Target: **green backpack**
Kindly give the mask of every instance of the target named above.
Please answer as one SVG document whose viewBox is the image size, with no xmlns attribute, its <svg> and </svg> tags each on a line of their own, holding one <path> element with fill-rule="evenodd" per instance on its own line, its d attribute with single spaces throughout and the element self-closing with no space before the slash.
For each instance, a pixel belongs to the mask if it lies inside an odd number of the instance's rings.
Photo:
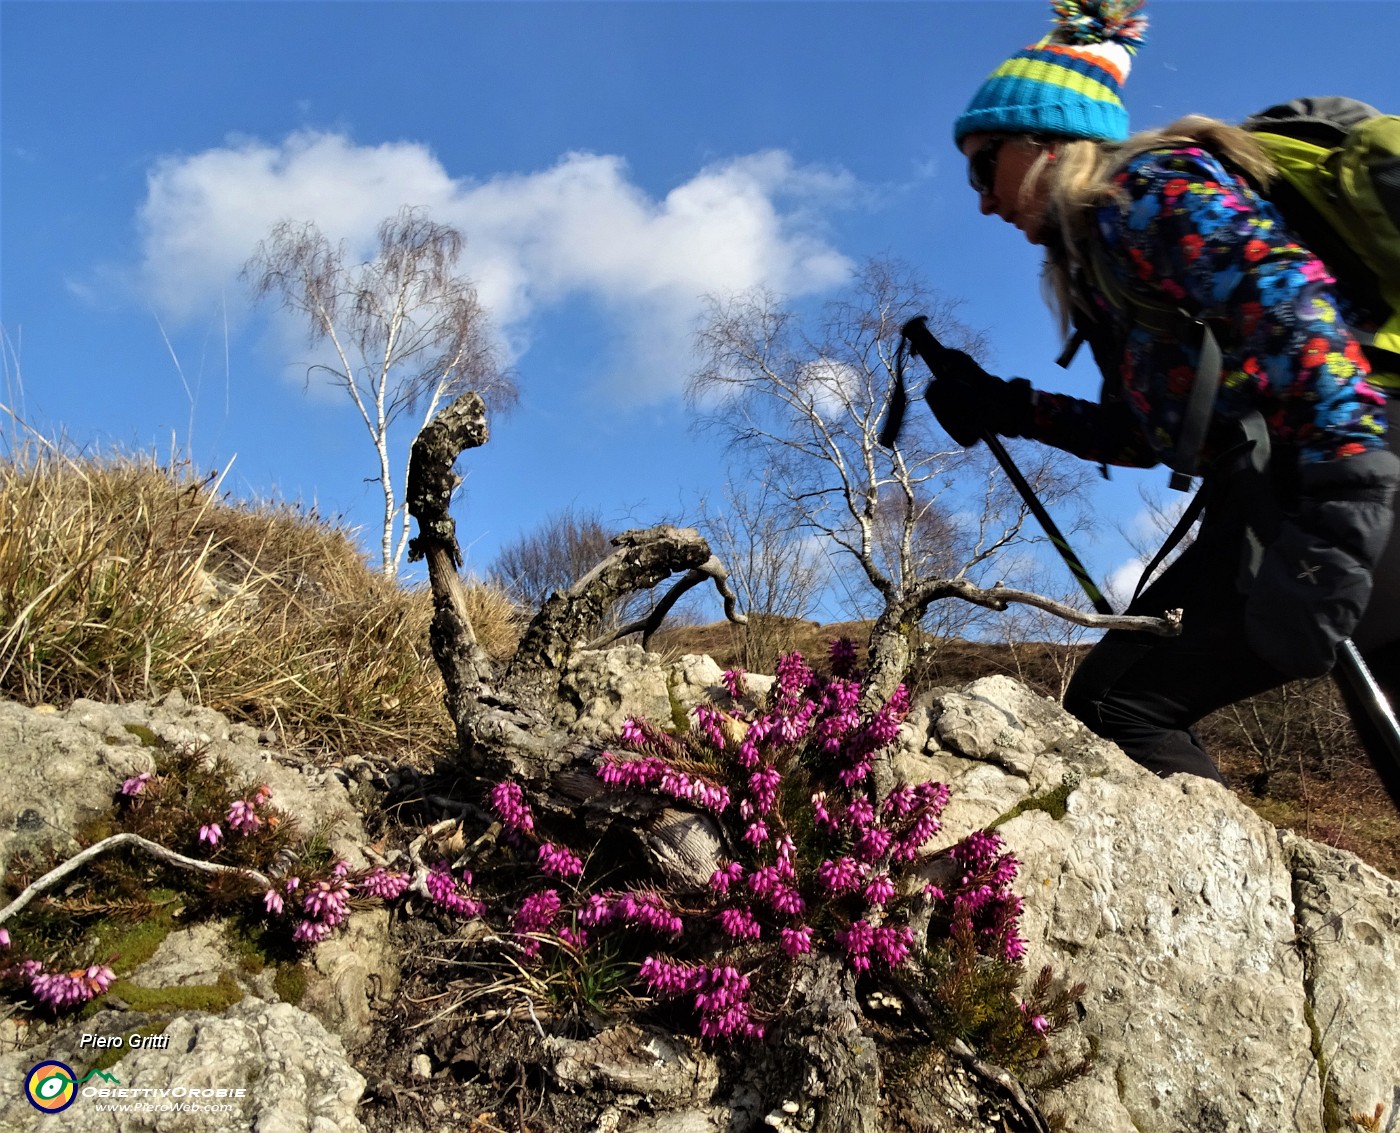
<svg viewBox="0 0 1400 1133">
<path fill-rule="evenodd" d="M 1352 327 L 1372 366 L 1371 384 L 1400 396 L 1400 116 L 1385 115 L 1365 103 L 1342 97 L 1303 98 L 1271 107 L 1240 124 L 1254 135 L 1281 174 L 1261 191 L 1279 210 L 1302 243 L 1321 258 L 1336 279 L 1339 291 L 1357 307 L 1363 321 L 1378 328 L 1372 333 Z M 1118 284 L 1094 243 L 1089 275 L 1114 308 L 1131 312 L 1135 322 L 1172 333 L 1201 335 L 1200 358 L 1174 459 L 1170 487 L 1187 491 L 1198 465 L 1219 385 L 1221 350 L 1210 327 L 1163 300 L 1151 300 Z M 1083 341 L 1093 336 L 1080 326 L 1058 361 L 1066 367 Z M 1105 372 L 1105 398 L 1110 385 L 1111 362 Z"/>
<path fill-rule="evenodd" d="M 1258 140 L 1282 174 L 1266 192 L 1304 244 L 1319 256 L 1337 279 L 1339 290 L 1379 327 L 1373 334 L 1358 334 L 1377 372 L 1377 384 L 1393 389 L 1400 385 L 1400 116 L 1386 115 L 1365 103 L 1341 97 L 1303 98 L 1268 108 L 1241 123 Z"/>
</svg>

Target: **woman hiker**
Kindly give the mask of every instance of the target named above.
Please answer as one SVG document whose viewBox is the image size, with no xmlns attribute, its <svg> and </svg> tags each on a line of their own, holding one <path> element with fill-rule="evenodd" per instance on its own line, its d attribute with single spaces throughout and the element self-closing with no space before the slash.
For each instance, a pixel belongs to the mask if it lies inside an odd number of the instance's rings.
<svg viewBox="0 0 1400 1133">
<path fill-rule="evenodd" d="M 1185 609 L 1180 637 L 1112 630 L 1084 657 L 1065 696 L 1066 709 L 1160 776 L 1182 772 L 1222 780 L 1191 726 L 1211 711 L 1295 679 L 1331 671 L 1342 638 L 1353 637 L 1394 704 L 1400 705 L 1400 539 L 1385 558 L 1400 463 L 1383 393 L 1347 323 L 1351 311 L 1322 262 L 1299 243 L 1273 205 L 1254 192 L 1274 171 L 1250 133 L 1198 115 L 1130 138 L 1120 90 L 1146 25 L 1138 3 L 1059 1 L 1056 31 L 1003 63 L 979 89 L 953 128 L 983 215 L 997 215 L 1044 249 L 1047 290 L 1065 325 L 1079 328 L 1106 379 L 1099 403 L 1034 389 L 1026 380 L 990 376 L 964 353 L 939 366 L 926 397 L 941 425 L 958 444 L 973 445 L 984 431 L 1040 441 L 1095 462 L 1141 467 L 1165 464 L 1204 475 L 1205 513 L 1197 539 L 1130 606 L 1132 614 Z M 1400 770 L 1379 745 L 1378 732 L 1354 709 L 1359 731 L 1393 799 L 1400 807 Z M 1203 351 L 1208 353 L 1204 442 L 1191 442 L 1188 405 Z"/>
</svg>

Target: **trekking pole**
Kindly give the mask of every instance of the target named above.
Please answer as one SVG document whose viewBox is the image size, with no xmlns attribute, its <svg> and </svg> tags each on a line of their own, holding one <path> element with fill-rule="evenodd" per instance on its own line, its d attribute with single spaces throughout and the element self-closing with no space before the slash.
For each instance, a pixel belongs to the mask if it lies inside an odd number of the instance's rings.
<svg viewBox="0 0 1400 1133">
<path fill-rule="evenodd" d="M 1015 464 L 998 437 L 984 428 L 981 438 L 1040 525 L 1098 612 L 1109 616 L 1115 612 L 1036 495 L 1033 489 Z M 911 318 L 900 331 L 912 348 L 924 361 L 936 378 L 939 358 L 949 352 L 928 329 L 926 315 Z"/>
<path fill-rule="evenodd" d="M 1379 734 L 1389 757 L 1400 770 L 1400 726 L 1385 691 L 1380 687 L 1353 641 L 1349 637 L 1340 643 L 1335 676 L 1349 687 Z M 1111 615 L 1114 611 L 1010 457 L 998 438 L 988 430 L 983 430 L 981 437 L 1042 527 L 1098 612 Z M 938 359 L 948 351 L 928 329 L 925 316 L 916 316 L 902 327 L 903 336 L 926 363 L 936 379 Z M 897 429 L 902 406 L 895 416 L 891 438 Z"/>
<path fill-rule="evenodd" d="M 1378 683 L 1354 642 L 1349 638 L 1342 641 L 1339 649 L 1336 676 L 1349 686 L 1380 735 L 1387 753 L 1400 771 L 1400 723 L 1393 712 L 1388 696 Z M 1400 797 L 1396 797 L 1396 804 L 1400 807 Z"/>
</svg>

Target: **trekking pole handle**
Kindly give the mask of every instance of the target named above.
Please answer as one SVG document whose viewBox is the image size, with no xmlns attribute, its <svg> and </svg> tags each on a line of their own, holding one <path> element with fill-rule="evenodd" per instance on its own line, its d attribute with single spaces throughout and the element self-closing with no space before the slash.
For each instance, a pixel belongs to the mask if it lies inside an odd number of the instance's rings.
<svg viewBox="0 0 1400 1133">
<path fill-rule="evenodd" d="M 981 438 L 1059 553 L 1098 613 L 1111 616 L 1115 611 L 1095 582 L 1006 450 L 998 437 L 984 428 Z M 939 364 L 951 350 L 940 342 L 928 328 L 926 315 L 909 319 L 900 331 L 915 353 L 919 354 L 937 380 Z"/>
</svg>

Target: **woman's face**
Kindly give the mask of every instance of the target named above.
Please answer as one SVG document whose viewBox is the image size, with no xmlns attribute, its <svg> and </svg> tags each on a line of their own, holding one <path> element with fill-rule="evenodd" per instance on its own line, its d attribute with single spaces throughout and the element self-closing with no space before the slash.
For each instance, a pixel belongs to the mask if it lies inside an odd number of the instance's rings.
<svg viewBox="0 0 1400 1133">
<path fill-rule="evenodd" d="M 1043 143 L 1024 135 L 999 135 L 974 132 L 963 139 L 960 148 L 969 162 L 969 181 L 978 193 L 981 211 L 984 215 L 995 214 L 1022 231 L 1030 243 L 1043 244 L 1046 192 L 1043 180 L 1037 183 L 1027 197 L 1022 198 L 1022 190 L 1031 167 L 1047 152 Z"/>
</svg>

